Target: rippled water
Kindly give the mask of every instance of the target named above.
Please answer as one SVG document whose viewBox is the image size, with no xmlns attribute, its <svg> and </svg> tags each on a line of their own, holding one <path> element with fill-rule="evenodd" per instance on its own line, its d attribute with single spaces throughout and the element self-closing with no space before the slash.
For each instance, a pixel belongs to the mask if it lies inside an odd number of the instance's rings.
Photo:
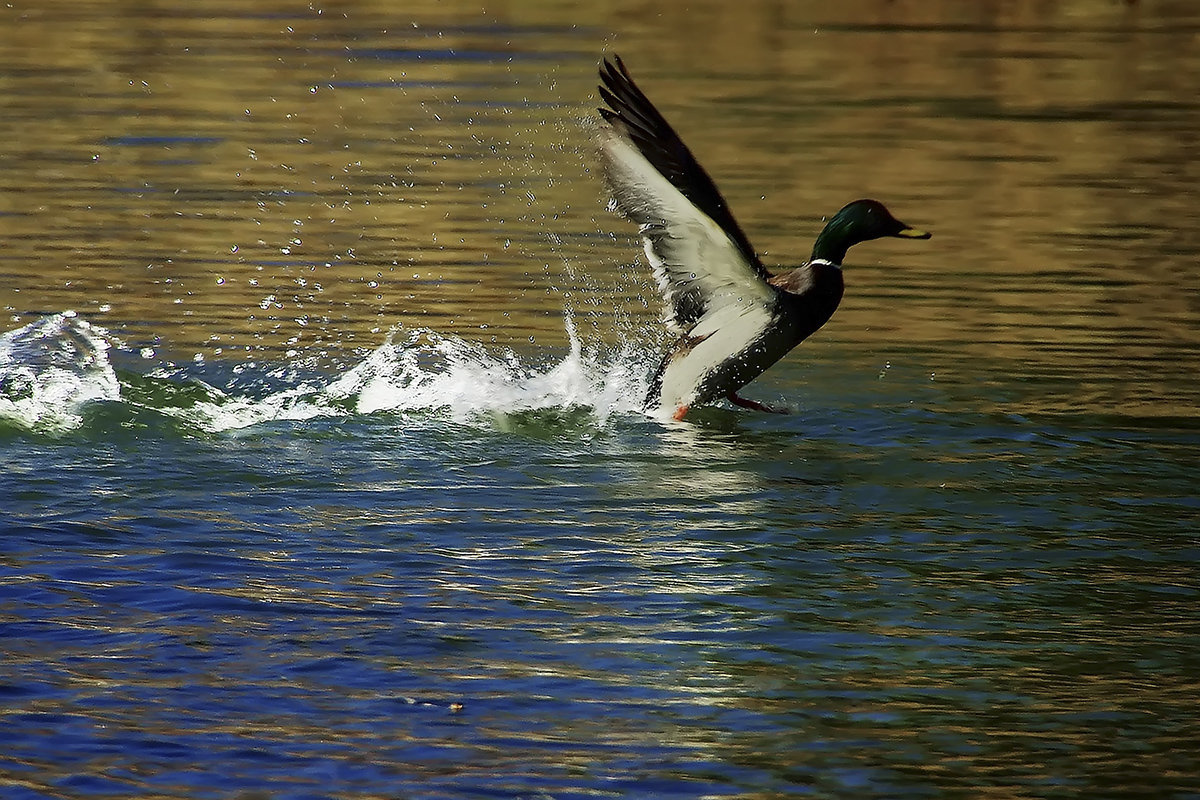
<svg viewBox="0 0 1200 800">
<path fill-rule="evenodd" d="M 11 7 L 0 10 L 0 302 L 7 315 L 0 342 L 0 796 L 8 797 L 1200 797 L 1195 706 L 1200 695 L 1198 355 L 1196 163 L 1200 163 L 1200 18 L 1188 3 L 906 4 L 862 1 L 843 4 L 528 5 L 501 10 L 355 2 L 334 10 L 274 3 L 246 12 L 202 2 L 183 12 L 136 5 Z M 823 216 L 858 195 L 879 196 L 906 222 L 935 231 L 930 242 L 864 243 L 847 259 L 847 298 L 829 326 L 745 392 L 793 411 L 788 417 L 705 408 L 674 424 L 638 412 L 648 373 L 664 346 L 656 298 L 627 223 L 607 214 L 587 131 L 599 53 L 619 51 L 717 179 L 767 264 L 804 256 Z"/>
</svg>

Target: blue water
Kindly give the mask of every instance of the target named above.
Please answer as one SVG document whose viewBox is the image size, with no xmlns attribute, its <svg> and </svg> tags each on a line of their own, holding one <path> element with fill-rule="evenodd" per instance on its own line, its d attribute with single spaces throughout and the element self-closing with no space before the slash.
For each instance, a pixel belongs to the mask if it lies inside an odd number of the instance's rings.
<svg viewBox="0 0 1200 800">
<path fill-rule="evenodd" d="M 812 363 L 784 365 L 774 387 L 794 400 L 788 417 L 708 409 L 683 425 L 645 418 L 629 397 L 644 379 L 621 352 L 510 353 L 433 335 L 397 336 L 343 371 L 299 376 L 277 364 L 234 375 L 210 367 L 150 368 L 81 317 L 53 315 L 5 337 L 0 521 L 0 783 L 5 798 L 80 797 L 974 797 L 991 790 L 1016 796 L 1195 797 L 1196 677 L 1200 670 L 1195 476 L 1200 433 L 1193 421 L 1046 415 L 1037 418 L 965 408 L 922 375 L 854 376 Z M 456 378 L 457 369 L 490 386 L 491 407 Z M 56 405 L 33 414 L 31 397 L 58 384 Z"/>
</svg>

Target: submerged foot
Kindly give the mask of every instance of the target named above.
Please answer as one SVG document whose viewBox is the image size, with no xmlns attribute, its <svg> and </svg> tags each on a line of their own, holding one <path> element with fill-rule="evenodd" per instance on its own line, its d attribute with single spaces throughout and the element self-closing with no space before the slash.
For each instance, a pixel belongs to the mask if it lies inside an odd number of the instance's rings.
<svg viewBox="0 0 1200 800">
<path fill-rule="evenodd" d="M 752 400 L 740 397 L 736 392 L 728 392 L 727 398 L 730 402 L 737 406 L 768 413 L 786 414 L 790 413 L 787 409 L 777 408 Z"/>
</svg>

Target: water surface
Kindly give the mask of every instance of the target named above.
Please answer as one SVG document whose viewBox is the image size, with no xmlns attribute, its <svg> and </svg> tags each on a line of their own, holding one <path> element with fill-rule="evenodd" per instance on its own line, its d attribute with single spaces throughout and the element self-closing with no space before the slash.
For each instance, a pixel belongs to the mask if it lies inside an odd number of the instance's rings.
<svg viewBox="0 0 1200 800">
<path fill-rule="evenodd" d="M 1188 3 L 855 3 L 626 4 L 588 9 L 549 2 L 491 9 L 353 2 L 334 10 L 280 2 L 245 10 L 200 1 L 183 11 L 135 5 L 12 6 L 0 12 L 0 306 L 0 785 L 6 798 L 163 797 L 1198 797 L 1198 511 L 1196 163 L 1200 163 L 1200 18 Z M 631 226 L 607 212 L 588 131 L 599 55 L 618 51 L 715 177 L 768 265 L 802 260 L 824 217 L 857 196 L 876 196 L 933 240 L 862 244 L 847 259 L 847 298 L 829 325 L 745 392 L 794 413 L 776 417 L 714 407 L 669 425 L 639 413 L 648 375 L 667 342 Z"/>
</svg>

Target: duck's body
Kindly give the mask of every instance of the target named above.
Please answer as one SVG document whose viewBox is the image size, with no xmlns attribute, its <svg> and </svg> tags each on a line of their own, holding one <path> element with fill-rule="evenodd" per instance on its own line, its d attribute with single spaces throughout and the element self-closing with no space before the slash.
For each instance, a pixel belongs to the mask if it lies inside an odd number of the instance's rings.
<svg viewBox="0 0 1200 800">
<path fill-rule="evenodd" d="M 829 222 L 817 240 L 808 263 L 774 276 L 764 267 L 709 176 L 617 59 L 602 65 L 600 94 L 609 107 L 599 109 L 606 124 L 601 133 L 601 151 L 616 210 L 639 225 L 646 254 L 666 301 L 665 322 L 680 338 L 654 374 L 646 401 L 647 409 L 664 409 L 680 420 L 691 407 L 724 397 L 741 406 L 763 410 L 774 410 L 737 396 L 737 392 L 829 320 L 843 294 L 841 263 L 847 249 L 857 242 L 882 236 L 929 237 L 895 220 L 878 201 L 862 200 L 847 205 Z"/>
<path fill-rule="evenodd" d="M 661 363 L 652 380 L 647 405 L 671 409 L 680 419 L 690 407 L 726 398 L 738 405 L 759 410 L 773 410 L 737 395 L 737 391 L 761 374 L 828 321 L 840 302 L 843 292 L 842 272 L 839 266 L 817 260 L 770 280 L 769 287 L 774 290 L 765 303 L 731 303 L 720 306 L 678 340 L 670 353 Z M 804 285 L 803 293 L 794 293 L 778 285 Z"/>
</svg>

